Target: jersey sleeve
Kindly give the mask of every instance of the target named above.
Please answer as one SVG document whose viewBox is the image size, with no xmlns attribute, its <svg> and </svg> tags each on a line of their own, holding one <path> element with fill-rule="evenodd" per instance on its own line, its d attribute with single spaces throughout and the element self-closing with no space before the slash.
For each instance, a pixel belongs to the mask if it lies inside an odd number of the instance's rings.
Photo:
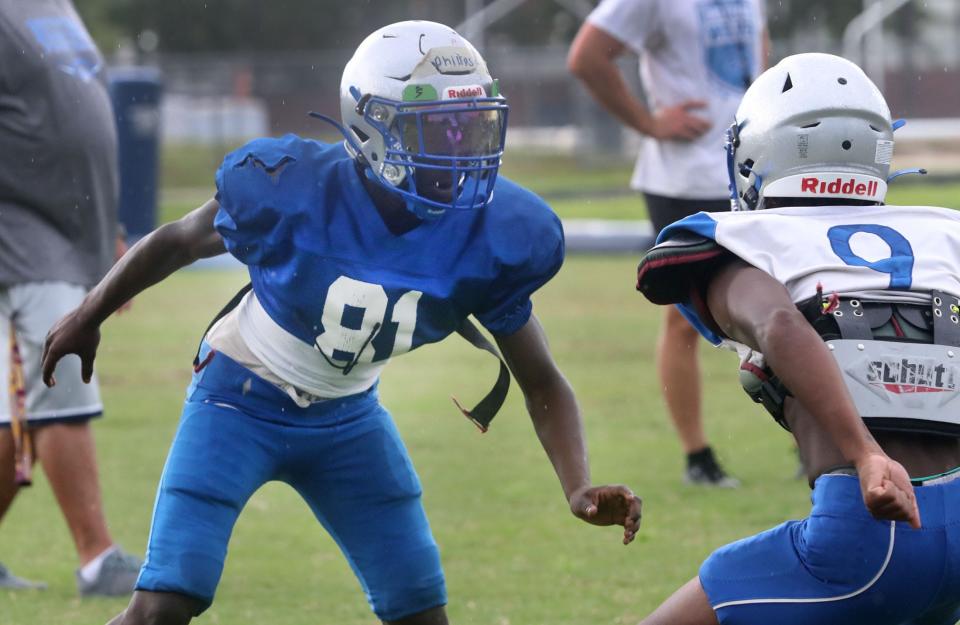
<svg viewBox="0 0 960 625">
<path fill-rule="evenodd" d="M 216 174 L 217 198 L 220 207 L 213 224 L 223 238 L 227 250 L 246 265 L 265 265 L 279 258 L 291 249 L 292 226 L 297 219 L 295 203 L 283 202 L 280 182 L 289 169 L 297 166 L 297 138 L 289 135 L 281 139 L 264 138 L 255 140 L 227 155 Z"/>
<path fill-rule="evenodd" d="M 658 0 L 604 0 L 591 12 L 587 19 L 590 24 L 604 31 L 625 45 L 638 55 L 642 54 L 648 41 L 657 31 L 659 27 L 658 12 Z"/>
<path fill-rule="evenodd" d="M 538 199 L 545 213 L 531 228 L 503 228 L 504 248 L 511 253 L 504 255 L 497 279 L 492 283 L 482 306 L 474 314 L 483 326 L 494 335 L 504 336 L 512 334 L 522 328 L 529 320 L 532 310 L 531 295 L 550 280 L 559 270 L 562 265 L 565 253 L 564 236 L 560 221 L 550 209 Z"/>
</svg>

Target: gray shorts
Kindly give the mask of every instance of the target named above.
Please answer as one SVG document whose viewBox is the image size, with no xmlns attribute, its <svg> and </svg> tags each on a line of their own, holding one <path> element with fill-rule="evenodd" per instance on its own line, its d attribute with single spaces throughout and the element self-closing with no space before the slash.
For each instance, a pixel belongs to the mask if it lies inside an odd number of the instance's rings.
<svg viewBox="0 0 960 625">
<path fill-rule="evenodd" d="M 11 407 L 9 383 L 10 377 L 10 353 L 9 330 L 12 319 L 23 362 L 23 370 L 26 389 L 26 410 L 28 420 L 33 423 L 48 423 L 54 421 L 82 421 L 102 414 L 103 409 L 95 374 L 89 385 L 81 381 L 81 365 L 79 357 L 70 354 L 61 360 L 55 370 L 57 385 L 53 388 L 46 387 L 41 380 L 41 360 L 43 344 L 48 330 L 63 316 L 78 306 L 87 292 L 84 287 L 62 282 L 34 282 L 0 289 L 0 356 L 0 428 L 10 423 Z"/>
</svg>

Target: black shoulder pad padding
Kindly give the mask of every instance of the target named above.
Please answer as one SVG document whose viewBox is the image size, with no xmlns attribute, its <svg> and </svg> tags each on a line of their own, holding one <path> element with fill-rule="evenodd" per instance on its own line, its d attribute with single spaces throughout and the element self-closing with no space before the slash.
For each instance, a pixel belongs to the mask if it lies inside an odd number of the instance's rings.
<svg viewBox="0 0 960 625">
<path fill-rule="evenodd" d="M 650 249 L 638 265 L 637 288 L 647 299 L 656 304 L 670 304 L 686 302 L 689 298 L 692 287 L 699 282 L 702 277 L 717 268 L 722 259 L 731 255 L 726 250 L 711 239 L 689 232 L 680 232 L 669 240 Z"/>
</svg>

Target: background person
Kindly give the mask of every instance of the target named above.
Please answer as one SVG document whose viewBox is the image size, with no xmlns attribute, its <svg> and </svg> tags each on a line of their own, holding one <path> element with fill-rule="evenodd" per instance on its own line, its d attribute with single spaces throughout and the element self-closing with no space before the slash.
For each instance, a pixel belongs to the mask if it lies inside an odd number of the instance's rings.
<svg viewBox="0 0 960 625">
<path fill-rule="evenodd" d="M 603 0 L 587 19 L 576 36 L 568 56 L 568 69 L 585 84 L 592 96 L 624 125 L 644 135 L 630 187 L 643 193 L 655 234 L 676 220 L 702 210 L 713 212 L 729 210 L 729 197 L 722 146 L 723 135 L 732 120 L 742 94 L 762 68 L 767 55 L 768 42 L 762 0 Z M 724 472 L 707 441 L 702 419 L 702 386 L 697 355 L 697 331 L 672 307 L 665 310 L 662 331 L 657 343 L 657 365 L 667 409 L 687 458 L 685 482 L 720 487 L 737 487 L 738 481 Z M 615 60 L 628 49 L 639 56 L 646 106 L 629 88 Z"/>
<path fill-rule="evenodd" d="M 813 490 L 810 516 L 721 547 L 706 559 L 695 577 L 662 604 L 642 625 L 782 624 L 954 625 L 960 616 L 960 417 L 952 358 L 960 343 L 956 311 L 960 302 L 960 214 L 946 208 L 884 205 L 893 149 L 893 123 L 883 95 L 855 64 L 831 54 L 802 54 L 786 58 L 759 78 L 745 95 L 730 136 L 731 180 L 737 191 L 738 212 L 695 215 L 669 226 L 639 267 L 638 285 L 651 302 L 680 304 L 712 344 L 728 341 L 753 350 L 746 367 L 756 379 L 746 387 L 794 437 Z"/>
<path fill-rule="evenodd" d="M 26 409 L 37 457 L 47 476 L 76 546 L 80 565 L 76 582 L 82 595 L 122 595 L 131 593 L 140 561 L 115 546 L 104 516 L 90 419 L 100 416 L 103 409 L 95 379 L 89 386 L 79 382 L 80 359 L 70 358 L 60 363 L 58 371 L 66 383 L 50 390 L 39 379 L 43 339 L 54 322 L 81 302 L 88 288 L 100 280 L 123 249 L 117 233 L 117 151 L 115 122 L 107 90 L 104 62 L 69 0 L 0 0 L 0 158 L 0 329 L 6 349 L 6 332 L 12 321 L 24 364 Z M 6 513 L 18 491 L 14 478 L 14 445 L 7 383 L 9 356 L 0 357 L 0 426 L 0 519 Z M 17 588 L 34 586 L 0 566 L 0 587 Z"/>
</svg>

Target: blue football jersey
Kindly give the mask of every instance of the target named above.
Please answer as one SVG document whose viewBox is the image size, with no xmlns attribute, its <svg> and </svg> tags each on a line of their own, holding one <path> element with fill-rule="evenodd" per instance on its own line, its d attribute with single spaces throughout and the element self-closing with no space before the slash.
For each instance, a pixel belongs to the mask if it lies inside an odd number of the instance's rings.
<svg viewBox="0 0 960 625">
<path fill-rule="evenodd" d="M 342 144 L 325 144 L 289 135 L 279 139 L 257 139 L 228 155 L 216 175 L 220 209 L 214 222 L 230 253 L 247 265 L 256 297 L 272 321 L 305 344 L 319 349 L 329 361 L 347 364 L 364 352 L 364 360 L 375 363 L 450 335 L 471 313 L 495 335 L 509 335 L 528 321 L 532 308 L 530 296 L 559 270 L 564 256 L 564 240 L 560 221 L 540 197 L 501 177 L 497 181 L 493 200 L 481 210 L 449 210 L 439 219 L 428 221 L 401 235 L 391 234 L 364 187 L 353 161 Z"/>
</svg>

